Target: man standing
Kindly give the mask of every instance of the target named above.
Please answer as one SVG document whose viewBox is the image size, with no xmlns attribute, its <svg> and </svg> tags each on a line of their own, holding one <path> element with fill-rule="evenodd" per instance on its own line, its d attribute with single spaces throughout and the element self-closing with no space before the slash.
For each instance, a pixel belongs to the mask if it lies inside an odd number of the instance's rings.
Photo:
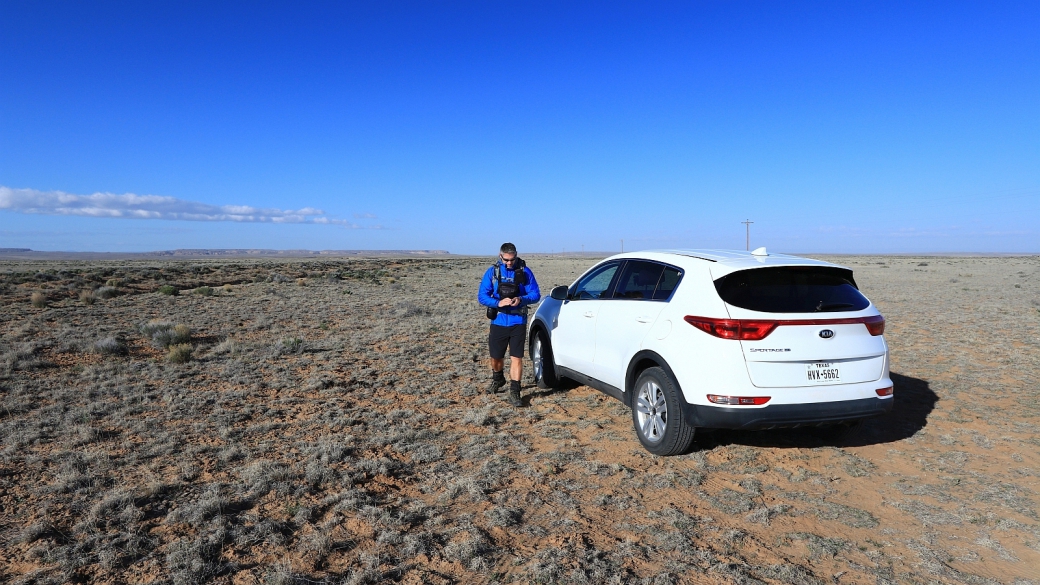
<svg viewBox="0 0 1040 585">
<path fill-rule="evenodd" d="M 483 277 L 478 294 L 478 301 L 487 308 L 487 316 L 492 319 L 489 334 L 489 346 L 492 380 L 487 388 L 487 393 L 494 393 L 505 385 L 504 371 L 504 357 L 507 345 L 511 356 L 509 402 L 515 407 L 523 406 L 520 397 L 520 384 L 526 336 L 528 306 L 540 301 L 540 291 L 533 273 L 517 255 L 516 246 L 507 242 L 500 247 L 499 261 L 487 269 Z"/>
</svg>

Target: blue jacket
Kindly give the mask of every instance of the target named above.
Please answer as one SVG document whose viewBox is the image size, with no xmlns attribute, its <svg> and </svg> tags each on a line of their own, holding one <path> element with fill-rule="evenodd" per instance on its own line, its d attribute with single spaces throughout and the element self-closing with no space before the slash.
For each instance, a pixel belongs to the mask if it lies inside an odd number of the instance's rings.
<svg viewBox="0 0 1040 585">
<path fill-rule="evenodd" d="M 511 326 L 525 323 L 527 315 L 527 306 L 536 303 L 540 300 L 540 291 L 533 272 L 528 268 L 524 268 L 527 278 L 527 285 L 519 285 L 521 303 L 516 307 L 498 307 L 499 298 L 498 293 L 498 283 L 494 277 L 494 265 L 487 269 L 482 279 L 478 293 L 478 299 L 481 304 L 487 307 L 494 307 L 499 309 L 498 316 L 490 323 L 501 326 Z M 499 263 L 501 282 L 512 282 L 515 276 L 515 271 Z"/>
</svg>

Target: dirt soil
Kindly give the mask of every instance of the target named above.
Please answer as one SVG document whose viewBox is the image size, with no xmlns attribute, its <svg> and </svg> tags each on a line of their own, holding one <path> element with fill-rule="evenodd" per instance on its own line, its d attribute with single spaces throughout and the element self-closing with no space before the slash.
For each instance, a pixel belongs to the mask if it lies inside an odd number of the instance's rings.
<svg viewBox="0 0 1040 585">
<path fill-rule="evenodd" d="M 846 442 L 826 441 L 811 430 L 698 432 L 692 452 L 672 458 L 653 457 L 640 448 L 624 405 L 585 386 L 542 392 L 524 381 L 524 408 L 509 407 L 504 394 L 486 395 L 486 320 L 474 297 L 486 258 L 208 261 L 5 261 L 0 270 L 0 583 L 531 583 L 1040 583 L 1040 437 L 1040 257 L 856 257 L 827 258 L 853 268 L 861 288 L 887 316 L 896 408 Z M 529 258 L 543 290 L 571 282 L 594 258 Z"/>
</svg>

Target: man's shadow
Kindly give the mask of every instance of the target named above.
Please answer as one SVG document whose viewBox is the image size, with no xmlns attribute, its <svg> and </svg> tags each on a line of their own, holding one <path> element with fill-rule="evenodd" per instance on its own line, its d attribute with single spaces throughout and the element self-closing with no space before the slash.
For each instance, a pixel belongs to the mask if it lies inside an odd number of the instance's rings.
<svg viewBox="0 0 1040 585">
<path fill-rule="evenodd" d="M 807 427 L 753 431 L 723 430 L 696 433 L 692 450 L 709 449 L 717 445 L 738 444 L 761 446 L 799 448 L 826 446 L 860 446 L 890 443 L 909 438 L 927 426 L 928 418 L 939 398 L 931 389 L 928 381 L 891 372 L 894 389 L 894 403 L 891 411 L 881 416 L 864 420 L 860 429 L 849 438 L 837 438 L 829 437 L 817 427 Z"/>
<path fill-rule="evenodd" d="M 567 378 L 561 378 L 555 387 L 547 389 L 543 389 L 530 382 L 525 382 L 522 389 L 523 390 L 522 399 L 524 406 L 530 406 L 532 399 L 547 397 L 559 394 L 565 394 L 581 386 L 581 384 Z"/>
</svg>

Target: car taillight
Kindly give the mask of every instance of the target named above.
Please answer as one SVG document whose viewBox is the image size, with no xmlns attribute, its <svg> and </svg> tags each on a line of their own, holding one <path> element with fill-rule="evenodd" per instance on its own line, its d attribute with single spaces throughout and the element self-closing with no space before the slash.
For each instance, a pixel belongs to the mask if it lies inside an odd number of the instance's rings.
<svg viewBox="0 0 1040 585">
<path fill-rule="evenodd" d="M 893 395 L 893 387 L 890 386 L 885 388 L 877 389 L 876 394 L 881 397 Z"/>
<path fill-rule="evenodd" d="M 872 336 L 878 336 L 883 334 L 885 329 L 885 321 L 884 316 L 878 315 L 876 316 L 864 318 L 864 323 Z"/>
<path fill-rule="evenodd" d="M 725 396 L 708 394 L 707 399 L 714 404 L 731 405 L 761 405 L 767 403 L 772 397 L 753 397 L 731 396 Z"/>
<path fill-rule="evenodd" d="M 695 327 L 709 334 L 725 339 L 747 340 L 752 341 L 764 339 L 779 325 L 777 321 L 746 320 L 728 319 L 719 319 L 691 316 L 685 316 L 684 320 Z"/>
<path fill-rule="evenodd" d="M 885 320 L 880 314 L 876 316 L 850 318 L 820 319 L 780 320 L 775 321 L 735 319 L 719 319 L 695 316 L 685 316 L 684 320 L 695 327 L 705 332 L 720 338 L 753 341 L 762 340 L 779 326 L 811 326 L 853 324 L 863 323 L 872 337 L 884 334 Z"/>
</svg>

